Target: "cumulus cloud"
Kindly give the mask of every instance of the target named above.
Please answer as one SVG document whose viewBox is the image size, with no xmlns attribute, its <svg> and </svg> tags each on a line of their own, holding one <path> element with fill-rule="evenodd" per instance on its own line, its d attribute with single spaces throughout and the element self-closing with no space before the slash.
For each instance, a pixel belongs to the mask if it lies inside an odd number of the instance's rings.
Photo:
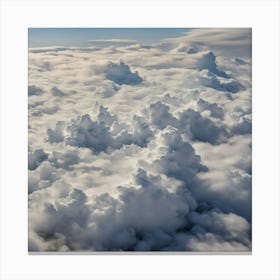
<svg viewBox="0 0 280 280">
<path fill-rule="evenodd" d="M 159 102 L 154 103 L 150 105 L 147 111 L 148 111 L 149 117 L 151 119 L 151 123 L 160 129 L 163 129 L 169 125 L 174 126 L 176 125 L 177 120 L 169 111 L 169 107 L 163 103 Z"/>
<path fill-rule="evenodd" d="M 238 241 L 246 246 L 250 245 L 250 226 L 247 220 L 235 214 L 231 213 L 226 214 L 218 211 L 214 209 L 205 213 L 197 213 L 195 212 L 190 214 L 190 222 L 198 226 L 203 227 L 207 231 L 217 235 L 224 236 L 225 240 L 229 240 Z"/>
<path fill-rule="evenodd" d="M 93 199 L 89 205 L 89 199 L 83 191 L 75 188 L 68 193 L 63 202 L 48 203 L 40 206 L 37 213 L 32 211 L 30 219 L 34 219 L 33 229 L 40 238 L 51 240 L 57 239 L 62 236 L 64 241 L 63 243 L 57 242 L 58 244 L 54 250 L 60 250 L 60 246 L 74 250 L 136 250 L 140 251 L 161 249 L 161 247 L 166 246 L 172 241 L 172 236 L 182 227 L 187 223 L 185 217 L 191 210 L 195 208 L 196 204 L 190 193 L 173 192 L 166 183 L 164 179 L 159 176 L 152 176 L 145 174 L 147 182 L 143 184 L 143 180 L 139 180 L 145 171 L 138 170 L 135 181 L 138 186 L 122 187 L 118 187 L 119 195 L 118 200 L 105 193 Z M 46 249 L 52 251 L 53 243 Z M 37 241 L 35 248 L 40 249 Z M 39 192 L 52 191 L 46 189 Z M 35 217 L 42 216 L 41 220 Z"/>
<path fill-rule="evenodd" d="M 251 134 L 252 132 L 252 124 L 250 119 L 245 117 L 244 117 L 233 127 L 232 132 L 234 135 L 241 134 Z"/>
<path fill-rule="evenodd" d="M 197 65 L 199 70 L 201 70 L 206 69 L 215 74 L 218 76 L 225 77 L 223 78 L 228 78 L 228 75 L 223 71 L 218 70 L 216 62 L 216 57 L 213 52 L 209 52 L 205 54 L 198 60 L 198 61 Z"/>
<path fill-rule="evenodd" d="M 222 107 L 220 107 L 215 103 L 210 103 L 206 101 L 203 99 L 199 99 L 197 103 L 199 107 L 202 111 L 206 110 L 210 111 L 210 115 L 215 118 L 223 119 L 224 117 L 224 111 Z"/>
<path fill-rule="evenodd" d="M 105 69 L 106 79 L 111 80 L 120 85 L 124 84 L 131 85 L 135 85 L 140 84 L 143 80 L 139 75 L 137 71 L 135 72 L 131 72 L 130 67 L 122 61 L 121 60 L 119 64 L 113 63 L 112 62 L 108 64 L 106 70 Z"/>
<path fill-rule="evenodd" d="M 223 79 L 216 77 L 218 76 L 208 70 L 202 70 L 200 73 L 200 81 L 204 86 L 208 87 L 221 91 L 226 91 L 232 93 L 236 93 L 240 91 L 243 87 L 240 82 L 237 81 L 233 79 Z"/>
<path fill-rule="evenodd" d="M 216 125 L 215 123 L 208 118 L 202 117 L 200 113 L 191 109 L 181 112 L 179 122 L 182 131 L 186 131 L 190 133 L 191 137 L 195 140 L 204 142 L 208 142 L 212 144 L 216 144 L 220 143 L 224 141 L 228 135 L 228 133 L 225 127 Z"/>
<path fill-rule="evenodd" d="M 177 37 L 164 39 L 150 44 L 115 38 L 103 40 L 97 39 L 91 42 L 99 47 L 53 47 L 29 49 L 29 82 L 28 93 L 29 139 L 28 165 L 29 251 L 74 252 L 89 251 L 141 251 L 246 252 L 251 251 L 252 189 L 252 174 L 251 151 L 252 147 L 251 68 L 251 29 L 217 29 L 192 29 Z"/>
<path fill-rule="evenodd" d="M 51 92 L 54 96 L 58 96 L 61 97 L 65 95 L 65 93 L 59 89 L 55 86 L 51 88 Z"/>
<path fill-rule="evenodd" d="M 41 149 L 37 149 L 33 151 L 28 153 L 28 168 L 29 170 L 33 170 L 37 168 L 40 164 L 42 162 L 48 158 L 48 154 L 43 151 L 45 150 Z"/>
<path fill-rule="evenodd" d="M 87 148 L 91 150 L 95 153 L 105 152 L 109 152 L 116 149 L 120 149 L 124 145 L 129 145 L 134 144 L 142 147 L 146 146 L 153 136 L 148 124 L 146 123 L 144 119 L 134 114 L 132 125 L 132 131 L 128 132 L 129 127 L 119 122 L 117 117 L 113 115 L 104 107 L 100 106 L 96 121 L 92 120 L 89 114 L 79 116 L 75 119 L 73 119 L 69 122 L 57 122 L 55 128 L 47 130 L 48 140 L 50 143 L 61 142 L 65 141 L 66 146 L 67 145 L 78 147 Z M 111 131 L 110 128 L 114 128 Z"/>
<path fill-rule="evenodd" d="M 191 144 L 183 140 L 178 130 L 173 127 L 168 126 L 161 135 L 162 141 L 166 146 L 166 153 L 156 162 L 160 171 L 168 176 L 181 180 L 187 183 L 191 182 L 193 178 L 198 172 L 202 172 L 207 171 L 207 167 L 202 165 L 200 158 L 195 152 Z"/>
<path fill-rule="evenodd" d="M 47 131 L 48 141 L 51 143 L 60 142 L 64 140 L 64 136 L 63 132 L 64 124 L 62 121 L 58 121 L 54 129 L 49 128 Z"/>
<path fill-rule="evenodd" d="M 91 120 L 90 116 L 88 114 L 77 117 L 77 120 L 72 120 L 71 124 L 67 127 L 71 134 L 66 138 L 67 144 L 74 146 L 90 148 L 97 152 L 103 151 L 110 147 L 114 145 L 114 140 L 111 135 L 108 128 L 102 123 L 99 123 Z"/>
<path fill-rule="evenodd" d="M 55 167 L 48 161 L 44 161 L 34 170 L 29 170 L 28 179 L 28 192 L 31 193 L 37 190 L 50 187 L 55 180 L 56 182 L 57 176 L 57 172 Z"/>
<path fill-rule="evenodd" d="M 247 63 L 247 62 L 240 58 L 235 58 L 235 62 L 239 65 L 246 65 Z"/>
<path fill-rule="evenodd" d="M 56 168 L 60 168 L 67 169 L 71 168 L 73 165 L 78 164 L 79 164 L 80 160 L 79 155 L 77 151 L 73 150 L 74 151 L 68 151 L 64 153 L 59 152 L 55 151 L 53 153 L 50 157 L 49 160 Z"/>
<path fill-rule="evenodd" d="M 28 85 L 28 94 L 29 96 L 36 95 L 42 95 L 44 92 L 41 88 L 34 85 L 30 85 L 29 87 Z"/>
<path fill-rule="evenodd" d="M 118 187 L 119 195 L 118 200 L 107 194 L 103 194 L 94 198 L 90 198 L 82 191 L 75 188 L 69 191 L 64 198 L 48 204 L 38 205 L 37 211 L 31 211 L 30 219 L 34 220 L 33 230 L 41 240 L 39 242 L 33 239 L 32 250 L 40 250 L 44 247 L 46 251 L 62 251 L 67 250 L 81 251 L 85 250 L 112 251 L 126 250 L 131 251 L 183 251 L 187 250 L 202 251 L 247 251 L 250 247 L 250 225 L 244 218 L 232 213 L 224 213 L 217 209 L 203 212 L 196 212 L 197 204 L 190 192 L 182 191 L 181 187 L 173 189 L 168 180 L 161 176 L 151 176 L 144 170 L 137 170 L 134 181 L 137 186 Z M 52 191 L 44 189 L 39 192 L 43 192 Z"/>
</svg>

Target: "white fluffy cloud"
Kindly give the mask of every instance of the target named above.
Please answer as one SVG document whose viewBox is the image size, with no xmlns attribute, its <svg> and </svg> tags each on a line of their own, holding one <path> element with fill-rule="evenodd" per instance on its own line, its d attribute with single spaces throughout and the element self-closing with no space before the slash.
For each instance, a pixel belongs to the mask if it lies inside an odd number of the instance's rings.
<svg viewBox="0 0 280 280">
<path fill-rule="evenodd" d="M 143 80 L 138 74 L 138 72 L 131 72 L 130 67 L 122 61 L 121 60 L 119 64 L 112 63 L 112 62 L 108 64 L 105 71 L 106 77 L 107 79 L 111 80 L 117 84 L 122 85 L 122 84 L 135 85 L 140 84 Z"/>
<path fill-rule="evenodd" d="M 55 47 L 29 49 L 29 152 L 28 156 L 29 188 L 29 251 L 38 251 L 233 251 L 238 252 L 251 250 L 251 124 L 251 33 L 250 29 L 194 29 L 180 37 L 167 39 L 148 45 L 135 42 L 123 42 L 112 39 L 113 44 L 100 47 Z"/>
</svg>

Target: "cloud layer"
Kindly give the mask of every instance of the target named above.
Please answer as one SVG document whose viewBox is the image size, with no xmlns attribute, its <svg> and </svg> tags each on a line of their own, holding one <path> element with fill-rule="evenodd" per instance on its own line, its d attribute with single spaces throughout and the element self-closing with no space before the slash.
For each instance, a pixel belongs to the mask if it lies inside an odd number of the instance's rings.
<svg viewBox="0 0 280 280">
<path fill-rule="evenodd" d="M 112 45 L 85 47 L 54 47 L 29 49 L 29 85 L 28 89 L 29 111 L 28 195 L 29 213 L 29 251 L 167 251 L 238 252 L 251 251 L 251 196 L 252 192 L 251 137 L 252 124 L 251 105 L 251 29 L 193 29 L 181 37 L 166 39 L 149 45 L 138 42 L 112 39 Z"/>
</svg>

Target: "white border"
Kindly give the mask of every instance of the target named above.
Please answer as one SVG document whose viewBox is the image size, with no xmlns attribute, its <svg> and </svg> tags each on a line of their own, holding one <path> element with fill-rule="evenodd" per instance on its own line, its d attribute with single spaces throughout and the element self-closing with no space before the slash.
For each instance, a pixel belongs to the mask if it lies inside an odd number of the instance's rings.
<svg viewBox="0 0 280 280">
<path fill-rule="evenodd" d="M 279 82 L 279 2 L 270 0 L 262 1 L 176 1 L 79 1 L 6 1 L 1 1 L 1 219 L 1 240 L 0 279 L 6 279 L 123 279 L 216 279 L 280 279 L 279 265 L 280 261 L 279 254 L 279 204 Z M 51 256 L 45 255 L 36 256 L 27 254 L 27 177 L 26 172 L 27 156 L 27 27 L 253 27 L 253 254 L 240 256 L 232 255 L 184 255 L 167 256 L 144 255 L 102 256 L 90 255 Z"/>
</svg>

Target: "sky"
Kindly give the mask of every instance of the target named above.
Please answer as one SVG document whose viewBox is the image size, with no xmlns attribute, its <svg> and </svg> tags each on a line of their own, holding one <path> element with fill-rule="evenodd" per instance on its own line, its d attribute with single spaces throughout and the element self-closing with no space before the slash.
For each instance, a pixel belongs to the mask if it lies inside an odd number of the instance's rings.
<svg viewBox="0 0 280 280">
<path fill-rule="evenodd" d="M 29 222 L 28 247 L 30 252 L 109 252 L 114 251 L 167 252 L 233 252 L 238 253 L 251 252 L 252 246 L 251 229 L 252 211 L 252 102 L 251 67 L 251 28 L 202 28 L 189 30 L 153 29 L 30 29 L 30 41 L 28 71 L 28 213 Z"/>
<path fill-rule="evenodd" d="M 81 46 L 100 45 L 102 42 L 95 42 L 90 40 L 107 40 L 118 39 L 125 40 L 123 39 L 135 40 L 144 43 L 151 43 L 166 38 L 178 37 L 188 31 L 190 29 L 184 28 L 111 28 L 29 28 L 29 47 L 38 47 L 61 46 Z"/>
</svg>

